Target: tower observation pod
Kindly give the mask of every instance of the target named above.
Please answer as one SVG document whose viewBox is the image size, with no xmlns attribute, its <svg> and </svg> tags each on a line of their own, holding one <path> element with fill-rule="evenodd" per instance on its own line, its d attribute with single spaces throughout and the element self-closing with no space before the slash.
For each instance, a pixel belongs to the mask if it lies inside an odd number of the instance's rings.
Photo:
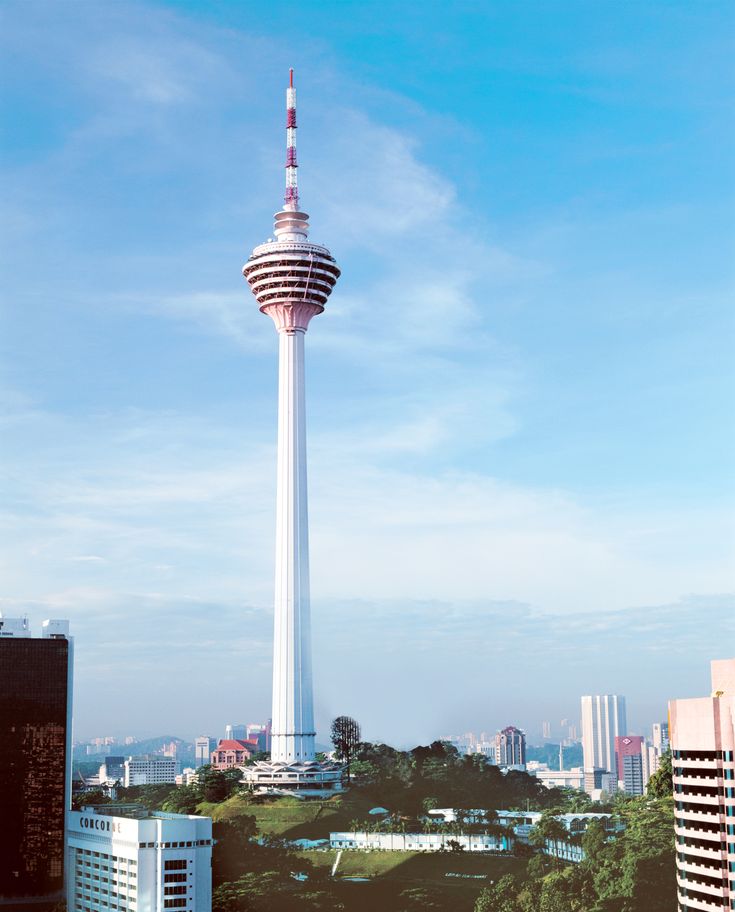
<svg viewBox="0 0 735 912">
<path fill-rule="evenodd" d="M 286 94 L 286 182 L 283 208 L 275 214 L 274 239 L 256 247 L 242 270 L 262 312 L 272 318 L 279 336 L 278 434 L 272 728 L 270 761 L 260 761 L 244 770 L 245 780 L 259 791 L 274 792 L 297 790 L 320 797 L 341 789 L 343 764 L 316 761 L 311 654 L 305 395 L 304 338 L 311 319 L 322 312 L 341 271 L 327 248 L 308 242 L 309 216 L 299 208 L 296 142 L 296 97 L 292 69 Z"/>
</svg>

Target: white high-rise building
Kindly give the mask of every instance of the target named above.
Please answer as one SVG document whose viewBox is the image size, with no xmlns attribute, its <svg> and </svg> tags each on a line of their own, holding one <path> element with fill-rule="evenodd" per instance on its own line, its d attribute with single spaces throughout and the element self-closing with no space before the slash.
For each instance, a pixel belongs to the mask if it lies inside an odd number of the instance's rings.
<svg viewBox="0 0 735 912">
<path fill-rule="evenodd" d="M 668 722 L 662 722 L 658 723 L 653 723 L 652 730 L 652 743 L 654 748 L 661 754 L 665 753 L 669 748 L 669 726 Z"/>
<path fill-rule="evenodd" d="M 286 187 L 284 208 L 275 215 L 274 238 L 256 247 L 242 270 L 263 313 L 272 318 L 278 333 L 279 353 L 278 432 L 273 683 L 273 700 L 270 762 L 261 761 L 246 769 L 246 777 L 258 787 L 308 789 L 313 793 L 333 790 L 341 786 L 342 766 L 334 763 L 318 763 L 315 759 L 315 734 L 312 687 L 305 400 L 305 335 L 311 319 L 322 312 L 341 271 L 327 248 L 308 241 L 308 215 L 300 209 L 297 182 L 296 141 L 296 97 L 292 72 L 286 95 Z"/>
<path fill-rule="evenodd" d="M 708 697 L 672 700 L 669 704 L 669 711 L 675 808 L 674 821 L 676 840 L 676 869 L 679 912 L 733 909 L 735 905 L 735 658 L 711 662 L 711 693 Z"/>
<path fill-rule="evenodd" d="M 113 910 L 136 912 L 165 912 L 170 909 L 180 912 L 211 912 L 212 894 L 212 822 L 210 818 L 149 811 L 139 805 L 88 807 L 69 813 L 67 829 L 67 912 L 109 912 Z"/>
<path fill-rule="evenodd" d="M 124 763 L 124 788 L 134 786 L 170 783 L 174 783 L 177 771 L 177 762 L 175 758 L 159 755 L 130 756 Z"/>
<path fill-rule="evenodd" d="M 197 769 L 202 766 L 210 764 L 211 754 L 217 746 L 217 739 L 207 736 L 201 736 L 195 739 L 195 766 Z"/>
<path fill-rule="evenodd" d="M 625 697 L 617 695 L 597 695 L 581 697 L 582 723 L 583 767 L 586 774 L 586 781 L 592 784 L 592 792 L 600 787 L 596 784 L 604 780 L 609 789 L 615 790 L 617 779 L 615 738 L 627 734 L 627 726 Z M 604 778 L 605 774 L 609 774 L 609 778 Z"/>
</svg>

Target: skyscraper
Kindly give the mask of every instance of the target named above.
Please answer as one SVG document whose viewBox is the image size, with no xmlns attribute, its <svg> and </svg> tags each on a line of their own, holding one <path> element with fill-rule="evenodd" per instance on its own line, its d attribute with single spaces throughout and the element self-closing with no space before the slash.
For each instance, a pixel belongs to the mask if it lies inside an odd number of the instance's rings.
<svg viewBox="0 0 735 912">
<path fill-rule="evenodd" d="M 735 906 L 735 658 L 711 662 L 711 695 L 707 697 L 674 700 L 669 703 L 669 711 L 675 807 L 676 861 L 679 912 L 709 909 L 729 909 Z"/>
<path fill-rule="evenodd" d="M 212 751 L 216 748 L 217 739 L 207 736 L 201 736 L 195 739 L 195 767 L 198 768 L 204 765 L 209 765 Z"/>
<path fill-rule="evenodd" d="M 47 620 L 43 624 L 41 637 L 33 637 L 26 618 L 0 618 L 0 908 L 22 908 L 32 912 L 46 912 L 64 897 L 64 827 L 70 796 L 73 643 L 67 621 Z"/>
<path fill-rule="evenodd" d="M 644 769 L 643 752 L 645 748 L 643 736 L 616 736 L 615 743 L 617 779 L 619 785 L 627 794 L 639 796 L 644 794 Z"/>
<path fill-rule="evenodd" d="M 272 734 L 270 763 L 263 762 L 248 768 L 247 775 L 253 784 L 325 791 L 340 787 L 341 767 L 335 764 L 319 764 L 315 760 L 311 654 L 306 448 L 304 337 L 311 319 L 322 312 L 341 271 L 327 248 L 308 242 L 308 215 L 300 209 L 297 181 L 296 134 L 296 99 L 292 70 L 286 94 L 286 184 L 284 207 L 275 215 L 274 238 L 256 247 L 242 270 L 263 313 L 273 319 L 279 338 L 278 434 Z"/>
<path fill-rule="evenodd" d="M 615 748 L 615 738 L 627 734 L 625 697 L 616 695 L 599 695 L 581 697 L 582 721 L 583 767 L 590 782 L 597 781 L 600 774 L 609 773 L 609 787 L 615 790 L 617 779 Z"/>
<path fill-rule="evenodd" d="M 526 762 L 526 748 L 525 733 L 514 726 L 508 726 L 496 734 L 495 745 L 495 764 L 501 767 L 525 770 Z"/>
</svg>

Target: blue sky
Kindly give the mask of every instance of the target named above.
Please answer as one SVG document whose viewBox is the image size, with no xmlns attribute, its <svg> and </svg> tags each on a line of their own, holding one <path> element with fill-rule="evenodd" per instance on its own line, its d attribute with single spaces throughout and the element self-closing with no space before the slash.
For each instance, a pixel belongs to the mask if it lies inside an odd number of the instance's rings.
<svg viewBox="0 0 735 912">
<path fill-rule="evenodd" d="M 707 692 L 707 659 L 732 650 L 733 612 L 733 53 L 735 17 L 730 3 L 645 2 L 411 3 L 24 2 L 2 7 L 3 245 L 1 370 L 3 497 L 2 601 L 4 612 L 69 616 L 77 634 L 77 733 L 217 733 L 226 722 L 268 713 L 273 548 L 276 339 L 239 273 L 251 248 L 268 236 L 282 190 L 284 89 L 289 65 L 297 71 L 301 192 L 315 239 L 330 246 L 344 272 L 336 291 L 308 334 L 309 447 L 317 706 L 321 725 L 342 711 L 362 719 L 366 735 L 404 743 L 451 731 L 519 723 L 534 733 L 541 720 L 575 716 L 579 693 L 623 691 L 638 729 L 664 712 L 666 698 Z"/>
</svg>

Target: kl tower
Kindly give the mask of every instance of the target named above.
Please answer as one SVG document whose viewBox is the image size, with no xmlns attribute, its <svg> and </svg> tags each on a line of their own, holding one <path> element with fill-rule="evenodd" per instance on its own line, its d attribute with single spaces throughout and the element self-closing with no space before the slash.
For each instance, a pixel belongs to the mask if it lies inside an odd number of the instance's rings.
<svg viewBox="0 0 735 912">
<path fill-rule="evenodd" d="M 245 779 L 261 791 L 299 790 L 315 796 L 341 789 L 342 764 L 316 762 L 311 653 L 304 363 L 305 334 L 312 318 L 321 313 L 341 271 L 327 248 L 308 242 L 308 215 L 299 208 L 296 144 L 296 97 L 292 69 L 286 94 L 286 183 L 283 209 L 275 214 L 274 238 L 256 247 L 242 270 L 262 312 L 273 319 L 279 340 L 278 435 L 272 726 L 270 762 L 263 761 L 245 769 Z"/>
</svg>

